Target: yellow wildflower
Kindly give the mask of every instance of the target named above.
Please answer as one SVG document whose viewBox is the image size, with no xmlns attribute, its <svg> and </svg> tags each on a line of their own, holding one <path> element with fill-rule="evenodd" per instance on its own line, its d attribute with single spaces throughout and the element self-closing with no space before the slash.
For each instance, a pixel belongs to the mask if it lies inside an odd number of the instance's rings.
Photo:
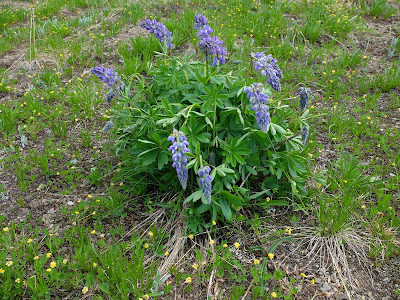
<svg viewBox="0 0 400 300">
<path fill-rule="evenodd" d="M 277 294 L 274 292 L 272 292 L 271 295 L 272 298 L 277 298 Z"/>
<path fill-rule="evenodd" d="M 15 281 L 15 283 L 20 283 L 21 279 L 20 281 L 20 278 L 17 278 Z"/>
<path fill-rule="evenodd" d="M 0 268 L 0 274 L 2 274 L 6 271 L 4 269 Z"/>
<path fill-rule="evenodd" d="M 39 259 L 39 256 L 36 256 L 32 259 L 37 260 Z"/>
<path fill-rule="evenodd" d="M 85 294 L 88 292 L 88 289 L 89 291 L 88 287 L 85 286 L 84 288 L 83 286 L 82 293 Z"/>
<path fill-rule="evenodd" d="M 192 281 L 191 277 L 187 277 L 185 281 L 185 282 L 189 284 L 189 283 L 193 282 Z"/>
<path fill-rule="evenodd" d="M 274 259 L 274 254 L 272 253 L 268 253 L 269 260 L 270 258 L 271 260 Z"/>
<path fill-rule="evenodd" d="M 215 242 L 212 238 L 209 242 L 210 245 L 214 244 Z"/>
<path fill-rule="evenodd" d="M 199 266 L 197 263 L 194 263 L 192 266 L 193 269 L 197 270 Z"/>
<path fill-rule="evenodd" d="M 237 248 L 237 250 L 240 246 L 241 245 L 237 242 L 234 243 L 235 248 Z"/>
<path fill-rule="evenodd" d="M 57 265 L 55 261 L 52 261 L 50 264 L 50 268 L 55 268 Z"/>
<path fill-rule="evenodd" d="M 48 272 L 51 272 L 52 270 L 53 269 L 49 268 L 45 270 Z"/>
<path fill-rule="evenodd" d="M 6 266 L 11 267 L 13 265 L 13 261 L 8 261 L 6 264 Z"/>
<path fill-rule="evenodd" d="M 9 230 L 9 228 L 8 227 L 4 227 L 3 230 L 4 232 L 8 232 Z"/>
<path fill-rule="evenodd" d="M 46 256 L 48 258 L 52 256 L 52 253 L 47 253 Z"/>
<path fill-rule="evenodd" d="M 260 263 L 260 261 L 258 259 L 254 259 L 253 263 L 254 261 L 254 265 L 259 265 Z"/>
</svg>

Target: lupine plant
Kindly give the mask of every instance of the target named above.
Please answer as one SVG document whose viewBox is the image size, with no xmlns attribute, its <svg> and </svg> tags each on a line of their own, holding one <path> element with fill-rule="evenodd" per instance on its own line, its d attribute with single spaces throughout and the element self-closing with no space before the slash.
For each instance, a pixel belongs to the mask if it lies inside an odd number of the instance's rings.
<svg viewBox="0 0 400 300">
<path fill-rule="evenodd" d="M 113 108 L 119 127 L 117 131 L 117 152 L 124 156 L 126 168 L 124 179 L 133 185 L 145 177 L 159 189 L 181 191 L 188 223 L 191 232 L 201 231 L 204 218 L 215 220 L 222 217 L 230 221 L 234 211 L 263 196 L 275 197 L 284 191 L 292 191 L 295 196 L 303 191 L 307 175 L 306 160 L 302 154 L 309 130 L 306 121 L 309 89 L 300 92 L 300 111 L 291 109 L 288 105 L 284 105 L 274 93 L 280 91 L 283 74 L 275 58 L 262 52 L 249 53 L 252 67 L 245 72 L 240 65 L 227 73 L 226 54 L 222 40 L 209 36 L 213 32 L 205 16 L 196 14 L 194 27 L 197 31 L 199 53 L 204 59 L 200 61 L 188 56 L 183 57 L 167 56 L 171 52 L 164 48 L 164 53 L 157 53 L 157 63 L 151 70 L 147 79 L 138 74 L 124 86 L 127 90 L 135 89 L 134 97 L 120 92 L 118 102 Z M 147 20 L 141 25 L 156 35 L 160 42 L 169 45 L 173 38 L 164 25 L 154 20 Z M 110 72 L 102 71 L 98 77 L 109 84 L 113 78 Z M 266 78 L 266 83 L 252 81 L 259 74 Z M 296 115 L 296 122 L 287 122 Z M 270 204 L 279 203 L 272 200 Z"/>
</svg>

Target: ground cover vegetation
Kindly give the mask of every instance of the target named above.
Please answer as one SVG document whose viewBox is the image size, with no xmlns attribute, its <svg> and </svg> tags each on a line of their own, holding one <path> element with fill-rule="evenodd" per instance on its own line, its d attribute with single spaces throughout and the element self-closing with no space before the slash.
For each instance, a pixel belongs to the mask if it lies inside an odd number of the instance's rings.
<svg viewBox="0 0 400 300">
<path fill-rule="evenodd" d="M 393 300 L 400 292 L 398 277 L 400 246 L 399 240 L 400 88 L 399 1 L 374 0 L 356 1 L 315 0 L 311 1 L 129 1 L 45 0 L 41 1 L 4 1 L 0 3 L 0 281 L 0 296 L 5 299 L 31 298 L 36 299 L 80 298 L 107 299 L 170 299 L 177 296 L 189 299 L 369 299 L 373 296 Z"/>
</svg>

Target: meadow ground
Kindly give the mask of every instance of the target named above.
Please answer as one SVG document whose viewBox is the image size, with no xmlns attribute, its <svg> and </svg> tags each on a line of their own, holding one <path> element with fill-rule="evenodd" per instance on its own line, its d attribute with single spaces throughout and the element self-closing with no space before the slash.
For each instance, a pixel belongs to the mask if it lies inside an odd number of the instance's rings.
<svg viewBox="0 0 400 300">
<path fill-rule="evenodd" d="M 246 0 L 209 1 L 45 0 L 41 1 L 0 1 L 0 298 L 5 299 L 287 299 L 398 299 L 400 292 L 399 186 L 400 144 L 400 2 L 383 0 L 250 1 Z M 163 22 L 172 33 L 175 46 L 169 56 L 192 55 L 192 60 L 203 60 L 193 26 L 196 12 L 205 15 L 216 36 L 223 40 L 227 55 L 225 70 L 237 74 L 250 68 L 250 53 L 263 51 L 277 59 L 283 74 L 281 92 L 270 98 L 294 110 L 299 106 L 298 87 L 305 86 L 311 89 L 306 119 L 310 127 L 308 141 L 300 155 L 306 160 L 308 172 L 304 190 L 297 195 L 290 187 L 291 182 L 270 194 L 259 193 L 261 176 L 244 180 L 239 187 L 250 183 L 251 201 L 247 206 L 231 208 L 216 218 L 207 215 L 192 221 L 184 212 L 188 206 L 172 184 L 139 173 L 136 164 L 145 155 L 120 154 L 117 146 L 123 135 L 117 121 L 112 130 L 104 132 L 103 127 L 117 113 L 119 102 L 111 105 L 105 101 L 107 88 L 90 70 L 100 65 L 116 70 L 131 89 L 125 89 L 126 97 L 133 98 L 138 94 L 140 77 L 150 85 L 154 67 L 165 63 L 153 53 L 162 51 L 162 45 L 139 23 L 148 18 Z M 289 124 L 300 122 L 292 113 Z"/>
</svg>

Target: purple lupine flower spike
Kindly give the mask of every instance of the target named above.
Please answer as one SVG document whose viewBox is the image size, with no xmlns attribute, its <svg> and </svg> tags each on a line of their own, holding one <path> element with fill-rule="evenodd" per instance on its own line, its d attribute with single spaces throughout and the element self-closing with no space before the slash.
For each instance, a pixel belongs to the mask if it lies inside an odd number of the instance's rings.
<svg viewBox="0 0 400 300">
<path fill-rule="evenodd" d="M 261 71 L 262 76 L 266 76 L 268 78 L 268 82 L 274 90 L 281 91 L 281 85 L 280 81 L 283 77 L 282 71 L 277 64 L 277 59 L 273 58 L 271 54 L 265 56 L 264 52 L 259 52 L 253 53 L 252 51 L 251 56 L 253 60 L 254 68 L 257 71 Z"/>
<path fill-rule="evenodd" d="M 212 58 L 211 66 L 222 64 L 226 63 L 226 57 L 227 53 L 225 49 L 222 45 L 223 45 L 223 41 L 219 39 L 215 36 L 216 37 L 209 37 L 213 30 L 208 24 L 207 26 L 207 21 L 206 17 L 200 14 L 195 14 L 195 23 L 194 27 L 197 31 L 197 36 L 200 40 L 198 44 L 201 51 L 205 56 L 207 61 Z"/>
<path fill-rule="evenodd" d="M 207 61 L 212 55 L 214 61 L 210 64 L 213 66 L 225 63 L 225 57 L 227 53 L 225 49 L 222 45 L 223 41 L 218 39 L 218 37 L 205 37 L 199 41 L 198 45 L 201 51 L 206 57 Z"/>
<path fill-rule="evenodd" d="M 189 144 L 186 137 L 183 132 L 174 129 L 173 133 L 168 137 L 168 141 L 171 141 L 173 144 L 167 149 L 172 152 L 172 156 L 173 162 L 172 166 L 176 169 L 179 180 L 183 189 L 186 189 L 187 185 L 188 175 L 188 171 L 187 167 L 188 159 L 186 153 L 190 152 L 187 147 Z"/>
<path fill-rule="evenodd" d="M 300 98 L 299 105 L 301 111 L 303 112 L 306 108 L 309 101 L 309 94 L 311 91 L 311 89 L 309 88 L 300 87 L 298 91 L 299 91 Z"/>
<path fill-rule="evenodd" d="M 106 68 L 102 66 L 97 66 L 93 68 L 92 67 L 91 72 L 101 80 L 106 83 L 108 83 L 108 88 L 111 89 L 114 84 L 119 78 L 118 73 L 112 70 L 114 69 L 110 68 Z"/>
<path fill-rule="evenodd" d="M 199 177 L 199 179 L 203 194 L 206 200 L 207 204 L 210 204 L 211 202 L 212 185 L 211 184 L 212 179 L 210 175 L 209 174 L 211 170 L 209 166 L 205 166 L 205 167 L 200 168 L 197 174 Z"/>
<path fill-rule="evenodd" d="M 194 28 L 197 29 L 198 29 L 206 25 L 208 21 L 206 17 L 205 16 L 200 14 L 196 14 L 194 18 L 195 18 L 195 23 Z"/>
<path fill-rule="evenodd" d="M 245 92 L 246 93 L 250 103 L 252 105 L 252 109 L 255 113 L 257 121 L 261 131 L 267 132 L 270 122 L 270 118 L 269 107 L 265 103 L 268 97 L 264 92 L 264 87 L 262 83 L 254 83 L 248 87 L 246 87 Z"/>
<path fill-rule="evenodd" d="M 141 22 L 140 26 L 148 30 L 155 35 L 155 37 L 159 39 L 159 42 L 164 43 L 162 42 L 166 41 L 167 48 L 173 48 L 172 39 L 172 33 L 167 29 L 165 25 L 155 20 L 152 20 L 148 19 L 142 22 Z"/>
<path fill-rule="evenodd" d="M 205 16 L 200 14 L 196 14 L 195 17 L 195 23 L 194 27 L 197 31 L 197 36 L 200 40 L 201 39 L 209 37 L 213 30 L 208 24 L 207 26 L 207 20 Z"/>
</svg>

